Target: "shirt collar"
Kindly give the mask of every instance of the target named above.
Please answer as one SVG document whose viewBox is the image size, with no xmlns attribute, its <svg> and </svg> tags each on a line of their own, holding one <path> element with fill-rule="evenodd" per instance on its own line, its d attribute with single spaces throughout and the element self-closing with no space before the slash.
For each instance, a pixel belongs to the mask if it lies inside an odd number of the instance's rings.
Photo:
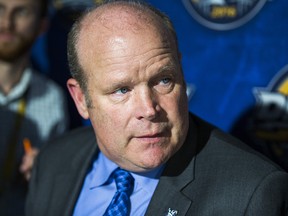
<svg viewBox="0 0 288 216">
<path fill-rule="evenodd" d="M 106 157 L 103 153 L 99 152 L 98 157 L 94 162 L 93 165 L 93 172 L 92 170 L 93 175 L 91 175 L 91 180 L 90 189 L 104 185 L 108 180 L 112 172 L 117 168 L 118 168 L 118 165 L 113 162 Z M 150 171 L 149 172 L 139 173 L 130 172 L 134 178 L 135 180 L 135 188 L 136 190 L 142 188 L 145 190 L 145 188 L 150 189 L 146 186 L 149 185 L 153 187 L 156 187 L 164 167 L 164 165 L 163 165 Z M 148 189 L 147 192 L 149 192 Z"/>
<path fill-rule="evenodd" d="M 146 191 L 148 193 L 153 193 L 157 185 L 162 172 L 164 167 L 164 165 L 161 166 L 152 170 L 148 172 L 140 173 L 131 173 L 135 180 L 135 190 L 139 190 L 142 189 Z"/>
<path fill-rule="evenodd" d="M 32 75 L 32 71 L 30 68 L 26 68 L 23 73 L 20 80 L 12 89 L 8 95 L 4 95 L 1 91 L 0 94 L 0 103 L 1 105 L 5 105 L 9 103 L 9 102 L 18 98 L 22 97 L 25 92 L 28 88 Z"/>
<path fill-rule="evenodd" d="M 91 183 L 90 187 L 91 189 L 103 185 L 108 179 L 111 173 L 118 167 L 115 163 L 111 161 L 100 151 L 98 155 L 98 158 L 94 161 L 92 170 L 93 175 L 91 177 Z"/>
</svg>

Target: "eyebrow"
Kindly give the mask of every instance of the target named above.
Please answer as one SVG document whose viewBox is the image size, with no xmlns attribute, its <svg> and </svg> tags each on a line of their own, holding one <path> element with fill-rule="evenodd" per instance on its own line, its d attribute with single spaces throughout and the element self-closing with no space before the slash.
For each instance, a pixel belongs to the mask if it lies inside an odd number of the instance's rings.
<svg viewBox="0 0 288 216">
<path fill-rule="evenodd" d="M 170 62 L 168 64 L 163 66 L 160 68 L 159 69 L 160 72 L 170 70 L 175 70 L 177 68 L 175 64 L 176 63 Z"/>
<path fill-rule="evenodd" d="M 126 76 L 125 73 L 126 72 L 119 72 L 118 74 L 113 76 L 116 79 L 111 79 L 109 85 L 110 86 L 105 87 L 104 90 L 106 92 L 111 92 L 122 87 L 128 86 L 126 87 L 129 87 L 132 83 L 133 85 L 133 80 L 130 76 Z M 171 60 L 166 63 L 166 64 L 161 66 L 155 70 L 153 74 L 150 75 L 149 80 L 155 79 L 156 78 L 160 76 L 164 73 L 170 73 L 170 75 L 176 75 L 177 73 L 177 68 L 176 63 L 172 60 Z M 124 74 L 124 76 L 121 76 L 121 74 Z"/>
</svg>

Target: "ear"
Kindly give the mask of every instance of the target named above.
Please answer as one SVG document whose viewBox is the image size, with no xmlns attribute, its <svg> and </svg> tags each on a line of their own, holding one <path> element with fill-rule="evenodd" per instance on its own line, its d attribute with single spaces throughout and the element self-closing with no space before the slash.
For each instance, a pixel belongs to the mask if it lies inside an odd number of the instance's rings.
<svg viewBox="0 0 288 216">
<path fill-rule="evenodd" d="M 75 79 L 71 78 L 67 81 L 67 87 L 69 91 L 71 96 L 73 99 L 77 109 L 79 113 L 84 119 L 88 119 L 89 117 L 88 109 L 87 106 L 84 92 L 82 90 L 79 84 Z"/>
</svg>

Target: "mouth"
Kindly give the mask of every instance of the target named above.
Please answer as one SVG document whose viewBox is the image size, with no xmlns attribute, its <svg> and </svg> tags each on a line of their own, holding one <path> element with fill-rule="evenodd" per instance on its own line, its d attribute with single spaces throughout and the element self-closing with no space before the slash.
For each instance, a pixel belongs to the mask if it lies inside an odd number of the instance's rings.
<svg viewBox="0 0 288 216">
<path fill-rule="evenodd" d="M 15 35 L 11 33 L 5 32 L 0 32 L 0 40 L 6 41 L 10 41 L 10 40 L 14 39 Z"/>
<path fill-rule="evenodd" d="M 146 134 L 138 136 L 136 137 L 139 138 L 147 138 L 145 137 L 149 138 L 152 138 L 161 136 L 161 133 L 155 133 L 153 134 Z"/>
<path fill-rule="evenodd" d="M 147 133 L 149 134 L 145 134 L 133 137 L 140 142 L 152 144 L 161 143 L 164 141 L 162 140 L 166 138 L 164 134 L 165 133 Z"/>
</svg>

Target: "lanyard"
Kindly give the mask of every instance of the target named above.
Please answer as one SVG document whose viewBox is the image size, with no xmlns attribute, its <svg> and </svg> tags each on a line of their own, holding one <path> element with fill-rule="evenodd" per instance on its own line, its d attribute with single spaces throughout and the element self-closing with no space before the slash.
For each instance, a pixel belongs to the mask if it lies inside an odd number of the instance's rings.
<svg viewBox="0 0 288 216">
<path fill-rule="evenodd" d="M 14 126 L 11 132 L 10 136 L 8 140 L 8 146 L 6 155 L 3 166 L 3 170 L 1 171 L 0 186 L 0 194 L 7 189 L 8 185 L 10 184 L 12 179 L 13 173 L 15 171 L 16 161 L 16 150 L 22 124 L 24 119 L 26 108 L 26 100 L 27 90 L 26 92 L 19 102 L 16 115 L 15 117 Z"/>
</svg>

